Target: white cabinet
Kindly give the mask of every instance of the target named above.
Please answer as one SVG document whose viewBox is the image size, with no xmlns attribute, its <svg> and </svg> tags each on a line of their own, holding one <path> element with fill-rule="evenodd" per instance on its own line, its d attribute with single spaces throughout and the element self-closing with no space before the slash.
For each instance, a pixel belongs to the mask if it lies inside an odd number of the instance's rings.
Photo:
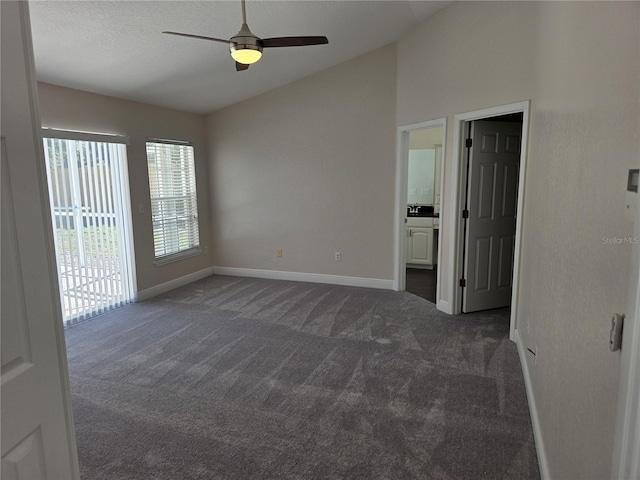
<svg viewBox="0 0 640 480">
<path fill-rule="evenodd" d="M 407 263 L 412 264 L 429 265 L 433 265 L 433 228 L 413 227 L 407 227 L 409 238 L 408 244 Z"/>
<path fill-rule="evenodd" d="M 434 237 L 433 218 L 426 217 L 413 217 L 407 219 L 406 236 L 407 242 L 407 246 L 406 250 L 407 254 L 406 262 L 408 267 L 428 268 L 432 268 L 437 258 L 435 251 Z"/>
</svg>

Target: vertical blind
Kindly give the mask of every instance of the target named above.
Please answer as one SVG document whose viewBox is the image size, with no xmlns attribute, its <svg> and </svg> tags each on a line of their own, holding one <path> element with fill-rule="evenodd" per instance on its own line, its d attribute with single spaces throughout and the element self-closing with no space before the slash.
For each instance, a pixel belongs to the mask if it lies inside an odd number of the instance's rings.
<svg viewBox="0 0 640 480">
<path fill-rule="evenodd" d="M 189 144 L 149 140 L 146 145 L 152 215 L 155 258 L 161 259 L 199 247 L 199 232 L 193 146 Z"/>
<path fill-rule="evenodd" d="M 44 145 L 49 195 L 57 259 L 61 301 L 64 318 L 67 324 L 101 313 L 105 310 L 131 302 L 135 294 L 135 280 L 133 268 L 133 252 L 129 192 L 125 144 L 55 138 L 44 138 Z"/>
</svg>

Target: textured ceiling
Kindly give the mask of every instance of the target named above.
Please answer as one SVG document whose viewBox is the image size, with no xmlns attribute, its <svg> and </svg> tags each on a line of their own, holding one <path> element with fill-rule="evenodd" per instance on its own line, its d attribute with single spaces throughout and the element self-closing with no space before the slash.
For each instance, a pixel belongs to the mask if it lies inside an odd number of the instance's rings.
<svg viewBox="0 0 640 480">
<path fill-rule="evenodd" d="M 30 8 L 36 67 L 38 79 L 53 84 L 196 113 L 208 113 L 340 63 L 394 41 L 402 34 L 450 2 L 416 1 L 327 1 L 305 0 L 277 1 L 265 0 L 247 1 L 247 21 L 253 33 L 262 38 L 304 35 L 326 35 L 330 41 L 328 45 L 272 49 L 265 50 L 263 58 L 247 71 L 237 72 L 225 44 L 161 34 L 163 29 L 228 39 L 239 30 L 242 22 L 240 0 L 229 1 L 30 1 Z"/>
</svg>

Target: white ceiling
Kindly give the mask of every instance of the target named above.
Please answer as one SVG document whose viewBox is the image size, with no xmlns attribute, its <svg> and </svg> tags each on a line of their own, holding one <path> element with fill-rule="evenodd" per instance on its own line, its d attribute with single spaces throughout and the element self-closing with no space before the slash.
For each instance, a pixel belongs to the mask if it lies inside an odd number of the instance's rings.
<svg viewBox="0 0 640 480">
<path fill-rule="evenodd" d="M 251 0 L 247 1 L 247 22 L 253 33 L 262 38 L 304 35 L 326 35 L 330 41 L 328 45 L 289 48 L 267 49 L 259 62 L 246 71 L 237 72 L 225 44 L 161 34 L 163 30 L 168 30 L 229 39 L 239 30 L 242 22 L 240 0 L 226 1 L 30 1 L 31 19 L 37 76 L 39 80 L 58 85 L 195 113 L 208 113 L 330 67 L 392 42 L 405 32 L 451 2 L 419 1 Z"/>
</svg>

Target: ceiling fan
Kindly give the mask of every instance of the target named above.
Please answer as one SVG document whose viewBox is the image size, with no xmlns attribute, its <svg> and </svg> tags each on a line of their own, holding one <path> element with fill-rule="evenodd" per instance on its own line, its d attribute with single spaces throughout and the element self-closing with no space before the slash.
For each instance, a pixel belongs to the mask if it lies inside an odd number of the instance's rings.
<svg viewBox="0 0 640 480">
<path fill-rule="evenodd" d="M 162 33 L 206 40 L 228 44 L 232 58 L 236 61 L 236 71 L 247 70 L 251 64 L 255 63 L 261 58 L 263 48 L 288 47 L 327 44 L 329 40 L 324 36 L 307 36 L 285 37 L 278 37 L 262 39 L 253 34 L 250 30 L 246 22 L 246 13 L 245 0 L 241 0 L 243 22 L 239 32 L 228 40 L 205 36 L 177 32 L 169 31 L 163 31 Z"/>
</svg>

